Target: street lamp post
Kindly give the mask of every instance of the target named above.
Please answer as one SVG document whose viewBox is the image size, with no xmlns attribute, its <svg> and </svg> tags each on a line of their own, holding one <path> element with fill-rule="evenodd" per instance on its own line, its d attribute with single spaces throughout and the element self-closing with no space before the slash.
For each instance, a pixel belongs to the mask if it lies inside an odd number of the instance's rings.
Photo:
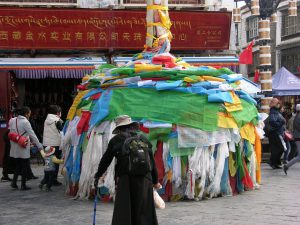
<svg viewBox="0 0 300 225">
<path fill-rule="evenodd" d="M 271 98 L 272 86 L 272 82 L 271 61 L 270 33 L 270 22 L 269 18 L 271 18 L 273 22 L 276 22 L 273 17 L 276 15 L 276 11 L 279 4 L 282 0 L 235 0 L 236 4 L 241 1 L 245 2 L 248 7 L 251 11 L 252 15 L 260 17 L 259 24 L 258 23 L 259 39 L 258 41 L 259 45 L 259 65 L 260 75 L 261 89 L 263 93 L 263 97 L 261 99 L 261 112 L 269 112 L 269 105 Z"/>
</svg>

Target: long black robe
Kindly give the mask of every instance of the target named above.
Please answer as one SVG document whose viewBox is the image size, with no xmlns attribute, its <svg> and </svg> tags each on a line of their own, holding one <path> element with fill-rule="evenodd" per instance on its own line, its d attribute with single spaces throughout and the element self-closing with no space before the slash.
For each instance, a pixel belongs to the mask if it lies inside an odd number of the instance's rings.
<svg viewBox="0 0 300 225">
<path fill-rule="evenodd" d="M 101 177 L 107 169 L 114 157 L 118 158 L 115 170 L 116 187 L 116 196 L 112 221 L 112 225 L 158 225 L 155 208 L 153 194 L 153 184 L 158 183 L 157 171 L 152 151 L 149 151 L 150 159 L 152 163 L 152 172 L 145 176 L 132 176 L 125 173 L 127 165 L 121 164 L 120 155 L 123 144 L 126 138 L 124 135 L 118 134 L 110 140 L 108 147 L 101 160 L 95 177 Z M 152 147 L 149 141 L 149 147 L 152 148 Z"/>
</svg>

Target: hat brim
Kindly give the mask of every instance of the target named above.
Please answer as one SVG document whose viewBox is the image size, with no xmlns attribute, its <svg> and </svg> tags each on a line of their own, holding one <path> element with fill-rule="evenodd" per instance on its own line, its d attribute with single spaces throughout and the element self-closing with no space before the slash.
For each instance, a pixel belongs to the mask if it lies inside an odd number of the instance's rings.
<svg viewBox="0 0 300 225">
<path fill-rule="evenodd" d="M 137 122 L 132 121 L 131 123 L 121 123 L 117 126 L 116 126 L 112 132 L 112 134 L 117 134 L 118 132 L 117 133 L 118 128 L 125 126 L 127 126 L 133 124 L 139 125 L 139 123 Z"/>
<path fill-rule="evenodd" d="M 45 155 L 46 157 L 50 156 L 55 153 L 55 148 L 54 148 L 49 152 L 45 153 Z"/>
</svg>

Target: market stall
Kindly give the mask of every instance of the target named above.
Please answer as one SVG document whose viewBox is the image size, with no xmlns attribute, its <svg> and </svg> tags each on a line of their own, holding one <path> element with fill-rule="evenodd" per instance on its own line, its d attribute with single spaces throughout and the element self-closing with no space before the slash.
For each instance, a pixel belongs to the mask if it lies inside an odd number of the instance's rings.
<svg viewBox="0 0 300 225">
<path fill-rule="evenodd" d="M 293 74 L 284 67 L 283 67 L 277 71 L 278 72 L 274 74 L 272 78 L 272 84 L 273 96 L 275 96 L 281 100 L 284 106 L 285 110 L 285 114 L 289 114 L 291 117 L 291 115 L 295 108 L 296 104 L 300 104 L 300 78 L 297 76 Z M 288 120 L 289 115 L 286 119 Z"/>
</svg>

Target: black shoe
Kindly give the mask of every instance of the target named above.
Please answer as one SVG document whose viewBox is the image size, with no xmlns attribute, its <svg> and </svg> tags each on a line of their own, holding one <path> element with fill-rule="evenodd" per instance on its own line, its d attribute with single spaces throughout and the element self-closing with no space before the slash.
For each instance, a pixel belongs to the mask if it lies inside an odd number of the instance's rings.
<svg viewBox="0 0 300 225">
<path fill-rule="evenodd" d="M 12 181 L 12 179 L 7 176 L 3 176 L 1 179 L 1 181 Z"/>
<path fill-rule="evenodd" d="M 285 164 L 283 167 L 284 174 L 285 173 L 287 176 L 287 172 L 288 168 Z"/>
<path fill-rule="evenodd" d="M 21 190 L 20 188 L 21 191 L 31 190 L 31 188 L 25 185 L 26 186 L 21 186 Z"/>
<path fill-rule="evenodd" d="M 53 182 L 53 186 L 61 186 L 62 184 L 62 183 L 56 180 L 54 181 Z"/>
<path fill-rule="evenodd" d="M 37 179 L 39 178 L 33 175 L 31 176 L 26 178 L 27 181 L 33 179 Z"/>
<path fill-rule="evenodd" d="M 280 165 L 275 165 L 275 169 L 281 169 L 284 168 Z"/>
<path fill-rule="evenodd" d="M 269 162 L 267 163 L 272 169 L 276 169 L 276 167 Z"/>
<path fill-rule="evenodd" d="M 10 186 L 14 189 L 18 189 L 18 188 L 17 184 L 12 183 Z"/>
<path fill-rule="evenodd" d="M 43 188 L 43 184 L 39 184 L 39 187 L 41 191 Z"/>
<path fill-rule="evenodd" d="M 53 190 L 50 188 L 46 187 L 45 191 L 47 192 L 51 192 Z"/>
</svg>

